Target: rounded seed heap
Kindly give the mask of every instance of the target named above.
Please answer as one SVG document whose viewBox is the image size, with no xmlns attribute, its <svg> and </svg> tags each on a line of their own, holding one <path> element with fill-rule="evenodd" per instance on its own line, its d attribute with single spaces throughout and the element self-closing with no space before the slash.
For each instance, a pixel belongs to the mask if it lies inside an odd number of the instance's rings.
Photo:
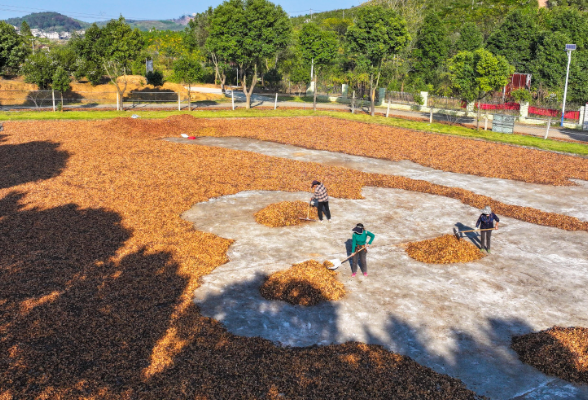
<svg viewBox="0 0 588 400">
<path fill-rule="evenodd" d="M 559 327 L 553 327 L 544 331 L 513 337 L 511 346 L 518 354 L 521 361 L 533 366 L 545 374 L 552 375 L 565 380 L 573 382 L 588 383 L 588 328 L 572 327 L 567 328 Z"/>
<path fill-rule="evenodd" d="M 415 260 L 427 263 L 444 264 L 462 262 L 467 262 L 481 259 L 483 255 L 478 248 L 466 240 L 459 240 L 453 235 L 444 235 L 437 238 L 416 242 L 409 243 L 406 249 L 407 254 Z"/>
<path fill-rule="evenodd" d="M 269 276 L 265 282 L 260 288 L 261 295 L 265 298 L 271 300 L 281 300 L 296 305 L 310 306 L 318 304 L 324 301 L 333 301 L 341 299 L 345 294 L 344 285 L 336 279 L 337 273 L 327 269 L 330 263 L 326 262 L 322 264 L 314 260 L 310 260 L 305 262 L 294 265 L 287 270 L 277 272 Z"/>
<path fill-rule="evenodd" d="M 299 225 L 307 221 L 300 219 L 303 218 L 307 218 L 308 214 L 310 219 L 318 219 L 317 210 L 313 207 L 309 208 L 309 204 L 302 201 L 286 201 L 272 204 L 266 207 L 254 214 L 257 223 L 259 223 L 269 227 L 279 227 Z"/>
</svg>

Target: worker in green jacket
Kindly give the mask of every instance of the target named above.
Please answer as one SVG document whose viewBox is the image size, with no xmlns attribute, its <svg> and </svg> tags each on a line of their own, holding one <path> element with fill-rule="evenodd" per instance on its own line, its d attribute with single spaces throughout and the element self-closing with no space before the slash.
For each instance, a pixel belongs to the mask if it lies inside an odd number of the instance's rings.
<svg viewBox="0 0 588 400">
<path fill-rule="evenodd" d="M 375 237 L 375 235 L 364 228 L 363 224 L 359 223 L 352 230 L 352 253 L 357 252 L 352 259 L 352 277 L 356 276 L 358 261 L 359 260 L 361 264 L 360 267 L 362 271 L 364 276 L 368 276 L 367 269 L 367 263 L 366 258 L 367 254 L 367 250 L 373 241 Z M 371 239 L 366 243 L 368 237 Z"/>
</svg>

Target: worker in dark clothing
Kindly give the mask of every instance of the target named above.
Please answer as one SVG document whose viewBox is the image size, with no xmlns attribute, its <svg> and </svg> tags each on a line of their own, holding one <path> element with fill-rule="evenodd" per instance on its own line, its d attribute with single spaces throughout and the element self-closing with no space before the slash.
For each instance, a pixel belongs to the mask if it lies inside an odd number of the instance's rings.
<svg viewBox="0 0 588 400">
<path fill-rule="evenodd" d="M 311 202 L 314 198 L 317 202 L 316 207 L 317 205 L 318 216 L 321 223 L 323 222 L 323 211 L 327 218 L 328 222 L 331 222 L 331 214 L 329 208 L 329 198 L 327 192 L 327 190 L 323 184 L 318 181 L 314 180 L 311 185 L 311 187 L 314 191 L 314 194 L 311 198 Z"/>
<path fill-rule="evenodd" d="M 498 229 L 499 218 L 492 212 L 490 206 L 486 206 L 483 210 L 476 224 L 476 228 L 480 227 L 481 231 L 481 250 L 484 250 L 490 254 L 491 230 L 483 230 L 486 229 Z M 494 225 L 494 221 L 496 221 L 496 225 Z"/>
<path fill-rule="evenodd" d="M 375 237 L 375 235 L 364 228 L 363 224 L 359 223 L 356 227 L 352 229 L 352 253 L 361 250 L 353 256 L 352 261 L 352 277 L 356 276 L 358 261 L 362 262 L 361 263 L 361 269 L 364 276 L 368 276 L 367 269 L 367 250 L 373 241 Z M 369 243 L 366 243 L 368 237 L 370 238 Z"/>
</svg>

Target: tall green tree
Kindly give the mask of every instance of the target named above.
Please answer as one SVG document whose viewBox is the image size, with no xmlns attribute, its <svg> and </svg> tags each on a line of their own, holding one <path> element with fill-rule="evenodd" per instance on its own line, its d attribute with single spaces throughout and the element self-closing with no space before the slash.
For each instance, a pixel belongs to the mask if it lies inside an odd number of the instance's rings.
<svg viewBox="0 0 588 400">
<path fill-rule="evenodd" d="M 551 31 L 567 35 L 572 43 L 577 45 L 578 50 L 582 50 L 586 48 L 588 44 L 588 19 L 585 13 L 583 13 L 573 8 L 559 7 L 550 11 L 547 22 Z"/>
<path fill-rule="evenodd" d="M 210 17 L 209 35 L 206 42 L 207 48 L 223 62 L 237 64 L 242 72 L 242 86 L 246 99 L 246 109 L 251 107 L 251 97 L 259 76 L 262 71 L 264 60 L 274 58 L 276 54 L 285 48 L 289 43 L 291 31 L 291 24 L 288 16 L 281 7 L 266 0 L 228 0 L 216 7 Z"/>
<path fill-rule="evenodd" d="M 140 55 L 145 44 L 142 36 L 138 29 L 131 29 L 122 16 L 116 20 L 110 20 L 104 27 L 100 28 L 95 24 L 87 30 L 85 36 L 80 39 L 76 39 L 73 45 L 77 50 L 79 55 L 86 60 L 88 64 L 95 66 L 99 66 L 108 77 L 110 81 L 115 87 L 118 93 L 119 101 L 117 104 L 117 110 L 120 110 L 120 105 L 128 84 L 128 76 L 132 70 L 132 63 Z"/>
<path fill-rule="evenodd" d="M 70 85 L 71 81 L 70 79 L 70 75 L 63 67 L 59 66 L 56 69 L 54 74 L 52 78 L 52 88 L 60 92 L 61 98 L 61 111 L 63 112 L 64 103 L 63 100 L 63 93 L 70 89 Z"/>
<path fill-rule="evenodd" d="M 412 55 L 414 73 L 418 75 L 426 85 L 434 82 L 440 65 L 447 59 L 450 43 L 447 31 L 443 23 L 436 13 L 430 13 L 425 18 L 423 25 L 417 34 L 417 38 Z"/>
<path fill-rule="evenodd" d="M 188 85 L 188 99 L 189 111 L 191 111 L 191 85 L 199 81 L 203 77 L 204 71 L 200 62 L 193 56 L 183 56 L 174 62 L 173 67 L 174 79 L 182 83 Z"/>
<path fill-rule="evenodd" d="M 301 56 L 305 63 L 313 65 L 314 77 L 313 110 L 316 110 L 316 103 L 318 87 L 317 86 L 317 80 L 322 68 L 332 63 L 337 55 L 338 43 L 336 32 L 322 30 L 316 23 L 306 23 L 300 31 L 298 38 L 298 45 Z"/>
<path fill-rule="evenodd" d="M 558 91 L 562 91 L 564 86 L 568 59 L 565 49 L 566 43 L 570 43 L 570 39 L 566 34 L 559 32 L 544 32 L 541 36 L 538 42 L 536 54 L 536 58 L 533 68 L 533 81 L 534 85 L 540 85 Z"/>
<path fill-rule="evenodd" d="M 24 37 L 24 38 L 28 40 L 28 39 L 33 37 L 29 24 L 25 21 L 27 20 L 23 20 L 20 27 L 20 35 Z"/>
<path fill-rule="evenodd" d="M 538 34 L 538 27 L 535 22 L 536 14 L 526 11 L 516 10 L 509 14 L 503 23 L 493 31 L 488 40 L 486 47 L 491 53 L 505 57 L 510 64 L 514 66 L 517 72 L 526 73 L 531 71 L 534 58 L 534 47 Z"/>
<path fill-rule="evenodd" d="M 359 9 L 356 16 L 354 25 L 349 27 L 346 34 L 346 39 L 348 46 L 347 51 L 353 58 L 359 68 L 369 74 L 369 80 L 371 103 L 371 115 L 375 115 L 375 93 L 378 86 L 383 62 L 386 58 L 396 54 L 406 46 L 411 40 L 406 28 L 406 23 L 395 11 L 379 6 L 366 6 Z"/>
<path fill-rule="evenodd" d="M 478 49 L 483 47 L 483 35 L 475 23 L 471 22 L 463 24 L 459 32 L 459 38 L 456 40 L 455 47 L 456 52 L 467 51 L 472 52 Z"/>
<path fill-rule="evenodd" d="M 25 78 L 25 82 L 29 83 L 36 84 L 40 90 L 45 90 L 50 88 L 53 80 L 53 76 L 56 69 L 56 65 L 52 57 L 46 51 L 40 51 L 29 56 L 23 65 L 21 71 Z"/>
<path fill-rule="evenodd" d="M 30 52 L 29 48 L 24 42 L 22 37 L 18 34 L 13 26 L 3 21 L 0 21 L 0 73 L 16 73 Z"/>
<path fill-rule="evenodd" d="M 455 93 L 463 100 L 467 102 L 477 101 L 478 102 L 495 91 L 499 90 L 508 83 L 510 75 L 514 72 L 514 67 L 509 64 L 505 57 L 500 56 L 496 56 L 484 49 L 479 49 L 473 52 L 460 52 L 448 61 L 449 76 Z M 479 106 L 478 113 L 477 124 L 479 129 Z"/>
</svg>

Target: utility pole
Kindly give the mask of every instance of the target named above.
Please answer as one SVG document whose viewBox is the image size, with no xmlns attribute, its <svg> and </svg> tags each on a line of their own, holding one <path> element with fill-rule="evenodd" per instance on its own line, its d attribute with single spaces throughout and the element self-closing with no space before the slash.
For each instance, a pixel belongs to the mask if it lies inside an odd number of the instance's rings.
<svg viewBox="0 0 588 400">
<path fill-rule="evenodd" d="M 310 13 L 311 21 L 313 16 L 312 13 L 312 8 L 310 8 Z"/>
<path fill-rule="evenodd" d="M 575 50 L 576 50 L 576 44 L 566 44 L 566 50 L 568 54 L 568 59 L 566 77 L 564 92 L 563 102 L 562 106 L 561 125 L 563 128 L 564 124 L 565 106 L 567 94 L 568 81 L 569 75 L 569 69 L 571 61 L 571 52 Z"/>
<path fill-rule="evenodd" d="M 30 38 L 32 46 L 32 52 L 34 55 L 34 40 L 35 38 L 33 37 L 31 38 Z"/>
</svg>

